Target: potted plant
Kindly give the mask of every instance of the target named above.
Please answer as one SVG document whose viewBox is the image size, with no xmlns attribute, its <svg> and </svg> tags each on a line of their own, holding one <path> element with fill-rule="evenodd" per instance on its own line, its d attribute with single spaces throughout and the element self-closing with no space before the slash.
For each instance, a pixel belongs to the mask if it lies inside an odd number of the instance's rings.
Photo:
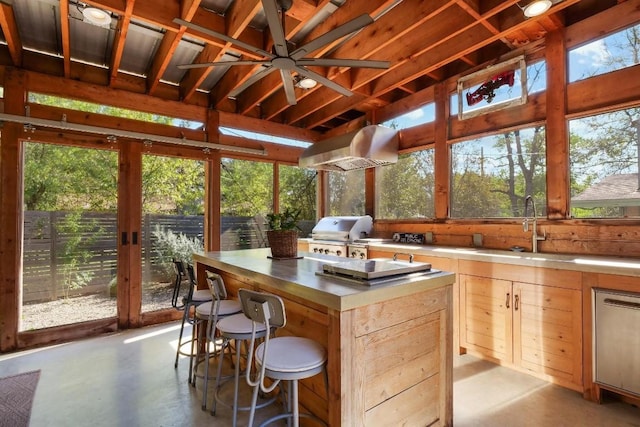
<svg viewBox="0 0 640 427">
<path fill-rule="evenodd" d="M 293 258 L 297 257 L 297 246 L 298 232 L 299 228 L 297 224 L 301 211 L 297 209 L 286 208 L 283 212 L 267 214 L 268 227 L 267 236 L 268 241 L 272 254 L 272 258 L 280 259 L 281 258 Z"/>
</svg>

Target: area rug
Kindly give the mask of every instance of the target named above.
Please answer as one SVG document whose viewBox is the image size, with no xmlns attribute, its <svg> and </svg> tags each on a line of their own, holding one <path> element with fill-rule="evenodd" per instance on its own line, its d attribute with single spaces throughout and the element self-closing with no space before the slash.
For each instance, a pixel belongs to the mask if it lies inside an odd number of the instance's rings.
<svg viewBox="0 0 640 427">
<path fill-rule="evenodd" d="M 33 400 L 40 374 L 40 370 L 36 370 L 2 378 L 0 378 L 0 427 L 21 427 L 29 425 Z"/>
</svg>

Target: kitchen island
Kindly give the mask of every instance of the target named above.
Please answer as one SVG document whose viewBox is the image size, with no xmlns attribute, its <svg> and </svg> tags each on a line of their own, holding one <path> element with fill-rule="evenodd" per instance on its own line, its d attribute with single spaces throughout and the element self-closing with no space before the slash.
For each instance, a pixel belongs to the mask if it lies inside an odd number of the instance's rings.
<svg viewBox="0 0 640 427">
<path fill-rule="evenodd" d="M 240 287 L 278 294 L 284 299 L 287 313 L 287 326 L 278 333 L 308 337 L 321 343 L 328 350 L 328 394 L 321 374 L 300 384 L 300 401 L 304 411 L 312 412 L 332 426 L 401 426 L 452 425 L 452 357 L 452 288 L 455 274 L 434 270 L 426 276 L 408 278 L 373 286 L 354 284 L 316 274 L 324 264 L 345 261 L 341 258 L 300 252 L 301 259 L 271 260 L 269 248 L 193 254 L 200 286 L 208 270 L 222 274 L 230 294 L 235 295 Z"/>
</svg>

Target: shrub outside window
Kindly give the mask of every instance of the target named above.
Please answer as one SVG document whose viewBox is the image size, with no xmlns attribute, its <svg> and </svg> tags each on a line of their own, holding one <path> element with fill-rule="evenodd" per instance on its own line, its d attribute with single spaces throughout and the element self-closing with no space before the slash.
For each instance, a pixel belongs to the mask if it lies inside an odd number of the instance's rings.
<svg viewBox="0 0 640 427">
<path fill-rule="evenodd" d="M 365 214 L 365 174 L 364 170 L 352 170 L 354 171 L 340 172 L 332 171 L 328 172 L 328 216 L 348 216 L 352 215 L 357 216 Z"/>
<path fill-rule="evenodd" d="M 376 168 L 375 178 L 376 218 L 389 219 L 434 218 L 434 149 L 428 149 L 400 155 L 396 164 Z"/>
</svg>

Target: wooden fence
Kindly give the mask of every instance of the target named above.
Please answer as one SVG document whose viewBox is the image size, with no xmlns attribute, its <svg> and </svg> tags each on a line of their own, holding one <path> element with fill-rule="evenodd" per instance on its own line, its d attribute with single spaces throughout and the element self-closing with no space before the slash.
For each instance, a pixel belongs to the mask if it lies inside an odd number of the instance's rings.
<svg viewBox="0 0 640 427">
<path fill-rule="evenodd" d="M 99 213 L 85 212 L 74 219 L 74 212 L 60 212 L 26 211 L 25 215 L 23 245 L 23 302 L 28 303 L 54 300 L 64 296 L 103 293 L 108 295 L 117 275 L 117 217 L 115 213 Z M 203 239 L 203 216 L 145 215 L 142 222 L 142 234 L 141 238 L 144 282 L 170 280 L 166 275 L 166 266 L 161 264 L 153 231 L 158 225 L 177 234 L 181 233 L 191 238 Z M 221 250 L 229 250 L 267 247 L 264 218 L 259 217 L 222 217 Z M 308 220 L 301 225 L 301 235 L 307 236 L 314 224 Z M 84 276 L 87 282 L 76 289 L 70 289 L 71 278 L 77 281 Z"/>
</svg>

